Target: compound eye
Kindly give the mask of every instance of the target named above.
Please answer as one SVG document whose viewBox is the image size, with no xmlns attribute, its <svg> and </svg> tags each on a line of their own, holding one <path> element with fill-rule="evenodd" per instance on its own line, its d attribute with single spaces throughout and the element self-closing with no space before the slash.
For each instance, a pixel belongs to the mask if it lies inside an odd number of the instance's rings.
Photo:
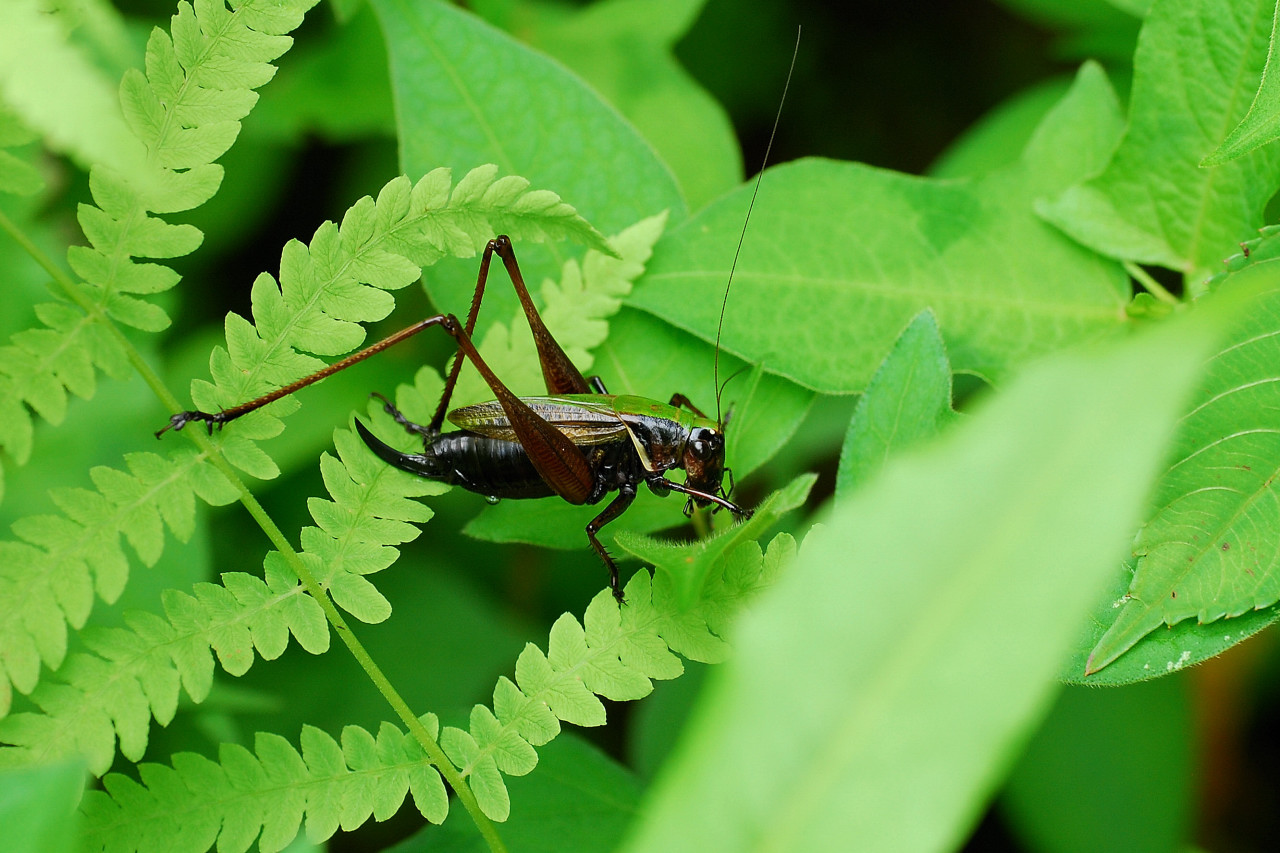
<svg viewBox="0 0 1280 853">
<path fill-rule="evenodd" d="M 709 430 L 703 429 L 699 429 L 692 434 L 690 444 L 690 449 L 695 458 L 702 460 L 710 458 L 714 453 L 715 444 L 713 436 Z"/>
</svg>

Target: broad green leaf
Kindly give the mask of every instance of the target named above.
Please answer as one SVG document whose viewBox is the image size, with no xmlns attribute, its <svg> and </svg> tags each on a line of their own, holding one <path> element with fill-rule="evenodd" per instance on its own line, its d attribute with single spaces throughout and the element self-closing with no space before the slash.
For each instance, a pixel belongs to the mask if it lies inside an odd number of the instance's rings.
<svg viewBox="0 0 1280 853">
<path fill-rule="evenodd" d="M 1273 19 L 1269 51 L 1259 87 L 1247 114 L 1216 150 L 1202 161 L 1201 165 L 1207 167 L 1218 166 L 1235 159 L 1280 138 L 1280 46 L 1277 42 L 1277 32 L 1280 28 L 1280 6 Z"/>
<path fill-rule="evenodd" d="M 145 151 L 126 126 L 114 85 L 81 52 L 71 45 L 63 28 L 65 22 L 62 16 L 49 14 L 37 0 L 8 0 L 0 5 L 0 96 L 31 129 L 40 131 L 48 145 L 76 160 L 83 167 L 102 165 L 124 175 L 138 175 L 142 169 Z"/>
<path fill-rule="evenodd" d="M 1127 592 L 1113 606 L 1110 623 L 1086 662 L 1086 673 L 1098 672 L 1156 628 L 1194 618 L 1202 626 L 1192 633 L 1225 641 L 1243 639 L 1234 624 L 1206 625 L 1217 620 L 1271 608 L 1280 600 L 1280 568 L 1274 556 L 1280 551 L 1280 511 L 1273 479 L 1280 462 L 1280 430 L 1273 417 L 1280 400 L 1280 259 L 1272 258 L 1278 237 L 1272 234 L 1259 247 L 1259 260 L 1230 275 L 1218 289 L 1223 292 L 1252 284 L 1260 287 L 1207 366 L 1204 378 L 1185 414 L 1152 502 L 1154 509 L 1132 548 L 1137 559 Z M 1187 648 L 1172 658 L 1177 667 L 1198 660 L 1200 649 Z M 1157 666 L 1148 669 L 1148 675 L 1158 675 L 1169 650 L 1160 649 Z"/>
<path fill-rule="evenodd" d="M 951 373 L 944 344 L 939 334 L 936 319 L 926 310 L 916 317 L 901 335 L 860 398 L 842 447 L 837 475 L 836 494 L 838 500 L 846 499 L 883 467 L 890 455 L 938 433 L 954 413 L 951 407 Z"/>
<path fill-rule="evenodd" d="M 559 194 L 604 233 L 613 233 L 667 209 L 674 222 L 684 218 L 685 206 L 673 176 L 638 132 L 582 82 L 555 61 L 502 33 L 465 11 L 436 0 L 372 0 L 387 39 L 399 134 L 401 169 L 414 177 L 444 164 L 462 172 L 480 163 L 496 163 L 503 174 L 517 174 Z M 463 313 L 475 283 L 475 263 L 440 265 L 427 282 L 434 302 L 443 309 Z M 527 282 L 557 277 L 565 256 L 561 247 L 533 250 L 516 245 Z M 506 318 L 516 303 L 508 289 L 496 286 L 481 317 L 482 330 L 493 316 Z"/>
<path fill-rule="evenodd" d="M 982 116 L 957 139 L 951 142 L 929 168 L 928 173 L 933 178 L 975 177 L 1019 160 L 1025 146 L 1046 115 L 1062 98 L 1069 88 L 1071 78 L 1061 77 L 1039 83 L 1013 95 Z"/>
<path fill-rule="evenodd" d="M 549 59 L 472 16 L 446 3 L 375 0 L 389 49 L 404 172 L 413 177 L 444 164 L 462 172 L 478 163 L 495 162 L 503 174 L 518 174 L 561 195 L 602 231 L 612 233 L 669 207 L 679 220 L 683 207 L 672 177 L 642 138 L 580 80 Z"/>
<path fill-rule="evenodd" d="M 77 841 L 76 829 L 80 823 L 75 806 L 84 789 L 84 767 L 78 763 L 68 763 L 0 772 L 0 823 L 4 828 L 4 845 L 7 853 L 67 853 L 81 848 Z"/>
<path fill-rule="evenodd" d="M 879 479 L 832 513 L 829 525 L 806 540 L 796 565 L 737 623 L 736 656 L 714 674 L 676 755 L 654 787 L 645 825 L 637 827 L 629 851 L 827 850 L 928 851 L 954 849 L 979 816 L 1003 769 L 1052 696 L 1059 658 L 1114 567 L 1208 345 L 1210 326 L 1185 324 L 1118 346 L 1074 351 L 1033 366 L 940 443 L 889 463 Z"/>
<path fill-rule="evenodd" d="M 675 44 L 685 34 L 705 4 L 705 0 L 608 0 L 585 7 L 567 18 L 561 12 L 539 15 L 525 35 L 532 44 L 546 51 L 582 77 L 623 114 L 652 145 L 677 176 L 690 209 L 698 209 L 742 180 L 741 153 L 726 111 L 685 71 L 671 53 Z M 780 97 L 785 67 L 778 68 L 778 91 Z"/>
<path fill-rule="evenodd" d="M 1199 278 L 1263 223 L 1263 208 L 1280 182 L 1280 150 L 1264 149 L 1208 170 L 1199 164 L 1243 117 L 1263 70 L 1275 4 L 1269 0 L 1157 0 L 1144 24 L 1137 52 L 1128 129 L 1110 165 L 1098 177 L 1068 189 L 1041 209 L 1046 218 L 1079 241 L 1110 257 L 1170 267 Z"/>
<path fill-rule="evenodd" d="M 850 163 L 806 159 L 767 171 L 738 261 L 721 342 L 727 350 L 806 387 L 829 393 L 861 392 L 901 329 L 925 307 L 935 312 L 955 370 L 973 372 L 996 381 L 1026 359 L 1120 327 L 1128 288 L 1120 268 L 1056 234 L 1032 213 L 1033 201 L 1093 172 L 1104 161 L 1119 131 L 1112 92 L 1097 66 L 1086 66 L 1063 101 L 1046 117 L 1018 163 L 976 179 L 945 181 L 913 177 Z M 745 187 L 668 232 L 655 249 L 653 261 L 628 302 L 712 342 L 716 338 L 725 281 L 752 190 Z"/>
</svg>

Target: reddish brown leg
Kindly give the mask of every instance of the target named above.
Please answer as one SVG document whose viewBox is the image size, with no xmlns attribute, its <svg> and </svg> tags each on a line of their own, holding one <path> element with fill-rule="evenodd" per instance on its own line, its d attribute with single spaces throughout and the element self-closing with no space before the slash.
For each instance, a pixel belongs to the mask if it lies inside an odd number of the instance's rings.
<svg viewBox="0 0 1280 853">
<path fill-rule="evenodd" d="M 506 387 L 482 359 L 462 325 L 452 314 L 442 318 L 442 327 L 457 340 L 460 350 L 474 365 L 499 402 L 511 423 L 513 431 L 541 477 L 560 497 L 575 505 L 584 504 L 594 489 L 595 477 L 584 454 L 566 435 L 546 421 Z"/>
<path fill-rule="evenodd" d="M 483 253 L 475 291 L 464 331 L 469 339 L 474 330 L 492 255 L 496 252 L 503 261 L 525 312 L 538 348 L 548 394 L 590 393 L 591 388 L 546 328 L 531 299 L 519 269 L 509 237 L 501 235 L 488 243 Z M 229 409 L 214 413 L 191 410 L 172 415 L 168 425 L 155 433 L 158 438 L 169 429 L 180 430 L 193 421 L 205 422 L 211 434 L 215 425 L 221 426 L 329 376 L 411 337 L 429 326 L 442 323 L 445 315 L 438 315 L 410 326 L 317 372 L 302 378 L 279 389 Z M 445 389 L 436 413 L 426 430 L 439 433 L 463 359 L 456 358 L 446 381 Z"/>
<path fill-rule="evenodd" d="M 518 265 L 510 239 L 505 235 L 500 235 L 487 243 L 482 257 L 472 302 L 464 329 L 468 337 L 472 336 L 486 284 L 491 258 L 496 253 L 502 260 L 523 309 L 537 347 L 547 393 L 552 394 L 591 393 L 591 387 L 546 327 L 531 298 Z M 440 402 L 428 428 L 440 432 L 460 372 L 462 358 L 456 357 L 450 370 Z"/>
<path fill-rule="evenodd" d="M 444 315 L 437 315 L 414 324 L 315 373 L 311 374 L 274 391 L 229 409 L 214 413 L 208 413 L 196 410 L 184 411 L 171 416 L 169 424 L 154 434 L 158 438 L 169 429 L 180 430 L 193 420 L 205 422 L 210 435 L 215 425 L 220 427 L 227 423 L 351 366 L 404 340 L 433 325 L 444 322 Z"/>
<path fill-rule="evenodd" d="M 680 393 L 674 393 L 669 402 L 669 405 L 679 408 L 681 407 L 686 408 L 699 417 L 707 419 L 707 416 L 699 409 L 684 395 Z"/>
</svg>

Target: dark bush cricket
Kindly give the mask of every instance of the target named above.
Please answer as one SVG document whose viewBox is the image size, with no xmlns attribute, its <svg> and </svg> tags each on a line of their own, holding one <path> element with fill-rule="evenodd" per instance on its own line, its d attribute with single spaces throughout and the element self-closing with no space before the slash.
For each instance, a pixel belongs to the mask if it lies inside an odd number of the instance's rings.
<svg viewBox="0 0 1280 853">
<path fill-rule="evenodd" d="M 524 499 L 557 496 L 574 505 L 595 504 L 615 490 L 618 494 L 586 527 L 587 538 L 610 572 L 610 588 L 620 604 L 624 598 L 616 564 L 596 535 L 631 505 L 642 483 L 661 496 L 673 491 L 686 495 L 685 514 L 691 516 L 695 506 L 729 510 L 739 518 L 749 518 L 752 512 L 731 502 L 732 472 L 725 465 L 724 419 L 719 416 L 719 330 L 716 343 L 717 418 L 712 420 L 679 393 L 666 404 L 640 397 L 608 394 L 600 377 L 584 378 L 545 326 L 528 293 L 509 238 L 501 234 L 484 248 L 470 311 L 464 325 L 452 313 L 429 317 L 300 380 L 243 404 L 215 413 L 188 410 L 174 415 L 158 435 L 197 420 L 205 423 L 209 431 L 367 358 L 430 327 L 438 326 L 455 339 L 459 347 L 434 416 L 426 426 L 411 422 L 380 394 L 385 410 L 406 430 L 422 437 L 423 453 L 405 454 L 379 440 L 357 418 L 356 431 L 375 454 L 394 467 L 494 498 Z M 518 296 L 538 350 L 547 396 L 518 398 L 487 365 L 471 341 L 493 255 L 501 258 Z M 490 402 L 447 410 L 464 357 L 474 365 L 496 398 Z M 685 483 L 674 482 L 665 475 L 674 468 L 686 471 Z M 721 328 L 734 271 L 731 267 L 720 314 Z M 460 430 L 446 434 L 441 431 L 446 416 Z M 721 486 L 727 473 L 730 489 Z M 753 192 L 746 220 L 756 199 Z"/>
</svg>

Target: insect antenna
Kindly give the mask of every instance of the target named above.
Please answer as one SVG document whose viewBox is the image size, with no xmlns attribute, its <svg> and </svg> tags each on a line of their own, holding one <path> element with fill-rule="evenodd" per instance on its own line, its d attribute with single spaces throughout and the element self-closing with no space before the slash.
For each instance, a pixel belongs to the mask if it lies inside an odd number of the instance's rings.
<svg viewBox="0 0 1280 853">
<path fill-rule="evenodd" d="M 779 125 L 782 112 L 797 58 L 802 28 L 798 26 L 795 45 L 783 91 L 762 160 L 762 164 L 758 174 L 730 269 L 720 312 L 715 347 L 713 373 L 716 396 L 717 423 L 723 428 L 723 421 L 721 411 L 721 396 L 723 388 L 719 381 L 718 367 L 721 337 L 730 289 L 747 228 Z"/>
</svg>

